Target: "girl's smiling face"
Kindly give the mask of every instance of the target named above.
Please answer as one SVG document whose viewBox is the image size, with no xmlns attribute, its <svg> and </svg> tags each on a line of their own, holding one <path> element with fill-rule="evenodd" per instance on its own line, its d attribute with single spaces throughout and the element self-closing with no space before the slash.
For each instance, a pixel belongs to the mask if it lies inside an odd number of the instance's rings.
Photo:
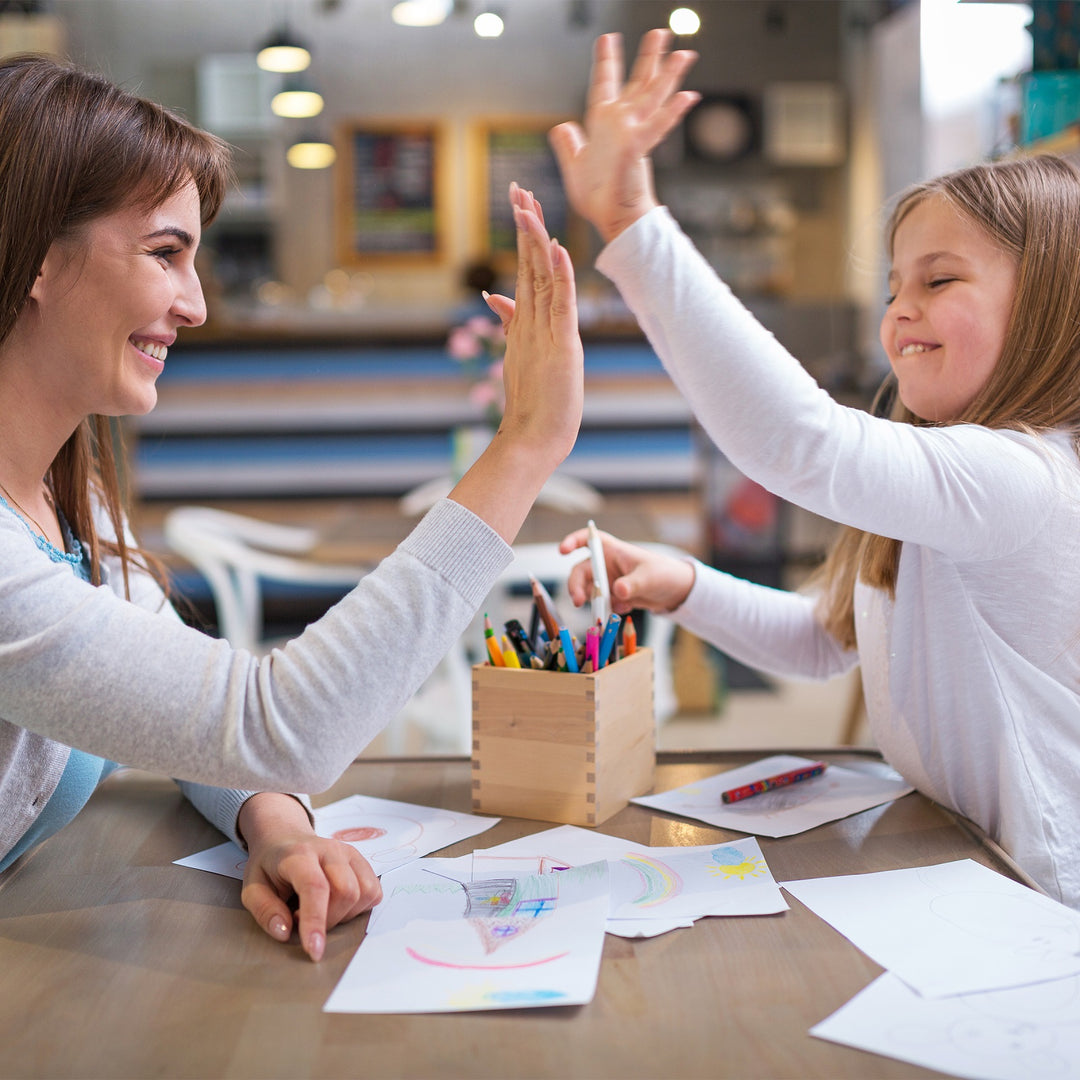
<svg viewBox="0 0 1080 1080">
<path fill-rule="evenodd" d="M 881 325 L 880 339 L 897 378 L 900 399 L 914 414 L 930 423 L 956 420 L 983 389 L 1001 354 L 1016 290 L 1018 262 L 942 196 L 934 195 L 914 206 L 895 229 L 889 285 L 890 297 Z"/>
<path fill-rule="evenodd" d="M 207 314 L 194 262 L 201 232 L 199 197 L 191 183 L 152 209 L 129 205 L 90 222 L 76 239 L 52 245 L 31 294 L 39 313 L 41 374 L 51 380 L 57 406 L 75 423 L 90 414 L 117 415 L 146 413 L 156 404 L 156 382 L 179 327 L 200 325 Z"/>
</svg>

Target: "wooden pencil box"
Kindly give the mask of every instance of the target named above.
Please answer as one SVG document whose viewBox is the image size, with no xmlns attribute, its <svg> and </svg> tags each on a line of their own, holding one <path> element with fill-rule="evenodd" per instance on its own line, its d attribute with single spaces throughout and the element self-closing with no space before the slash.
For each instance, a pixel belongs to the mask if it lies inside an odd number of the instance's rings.
<svg viewBox="0 0 1080 1080">
<path fill-rule="evenodd" d="M 655 763 L 655 730 L 652 650 L 643 648 L 593 674 L 473 666 L 472 806 L 478 812 L 585 826 L 598 826 L 627 804 L 630 798 L 651 790 Z"/>
</svg>

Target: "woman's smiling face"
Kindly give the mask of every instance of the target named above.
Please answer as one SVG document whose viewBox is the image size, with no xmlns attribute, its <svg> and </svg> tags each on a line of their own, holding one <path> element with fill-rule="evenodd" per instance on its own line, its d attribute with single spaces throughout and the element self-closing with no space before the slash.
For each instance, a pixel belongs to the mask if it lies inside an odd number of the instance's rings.
<svg viewBox="0 0 1080 1080">
<path fill-rule="evenodd" d="M 207 313 L 194 262 L 201 234 L 200 204 L 195 187 L 190 183 L 153 209 L 130 205 L 90 222 L 77 237 L 52 245 L 30 295 L 37 308 L 44 365 L 55 377 L 54 392 L 59 395 L 57 405 L 77 420 L 91 414 L 112 415 L 143 414 L 152 409 L 158 399 L 155 384 L 179 327 L 201 325 Z"/>
<path fill-rule="evenodd" d="M 1016 289 L 1017 260 L 941 196 L 930 196 L 911 209 L 895 229 L 889 287 L 891 295 L 881 324 L 880 339 L 898 380 L 900 398 L 910 411 L 928 422 L 946 422 L 958 418 L 986 384 L 1002 352 Z"/>
</svg>

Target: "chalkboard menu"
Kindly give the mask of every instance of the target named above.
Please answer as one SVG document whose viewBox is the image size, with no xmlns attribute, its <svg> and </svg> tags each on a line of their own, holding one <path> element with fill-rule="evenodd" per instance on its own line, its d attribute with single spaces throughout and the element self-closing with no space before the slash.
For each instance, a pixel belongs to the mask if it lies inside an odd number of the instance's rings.
<svg viewBox="0 0 1080 1080">
<path fill-rule="evenodd" d="M 480 216 L 480 246 L 496 262 L 513 257 L 516 251 L 515 229 L 507 192 L 512 180 L 530 190 L 541 203 L 549 232 L 568 245 L 577 224 L 569 210 L 556 160 L 547 140 L 547 131 L 559 120 L 533 117 L 488 122 L 478 125 L 473 143 L 477 150 L 479 170 L 479 187 L 483 200 Z"/>
<path fill-rule="evenodd" d="M 435 259 L 441 256 L 439 190 L 440 137 L 437 128 L 420 126 L 378 127 L 355 126 L 348 130 L 339 211 L 343 262 L 370 261 L 373 257 Z"/>
</svg>

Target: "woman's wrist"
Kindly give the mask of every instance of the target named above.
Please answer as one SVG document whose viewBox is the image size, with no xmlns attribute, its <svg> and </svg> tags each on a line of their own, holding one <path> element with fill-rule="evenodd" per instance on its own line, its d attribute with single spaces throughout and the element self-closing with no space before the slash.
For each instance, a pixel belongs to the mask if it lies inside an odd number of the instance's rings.
<svg viewBox="0 0 1080 1080">
<path fill-rule="evenodd" d="M 279 835 L 288 831 L 314 831 L 309 813 L 299 799 L 289 794 L 272 792 L 260 792 L 250 797 L 243 803 L 237 816 L 237 832 L 248 849 L 267 837 Z"/>
</svg>

